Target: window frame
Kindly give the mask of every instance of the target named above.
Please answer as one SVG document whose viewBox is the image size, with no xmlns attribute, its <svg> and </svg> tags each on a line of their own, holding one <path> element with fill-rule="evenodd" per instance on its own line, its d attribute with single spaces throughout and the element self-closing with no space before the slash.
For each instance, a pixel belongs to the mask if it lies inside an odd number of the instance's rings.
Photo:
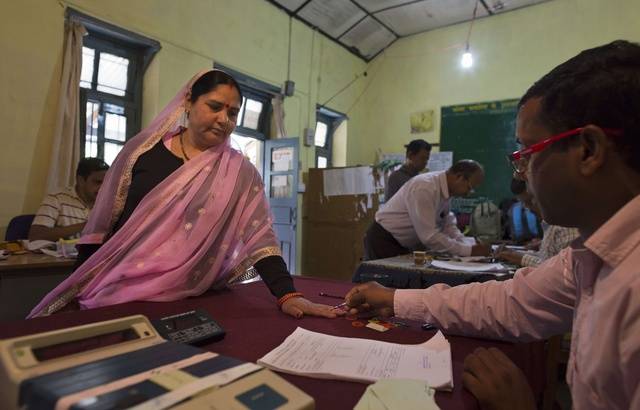
<svg viewBox="0 0 640 410">
<path fill-rule="evenodd" d="M 332 168 L 332 162 L 333 136 L 335 131 L 343 121 L 347 118 L 345 114 L 335 111 L 326 108 L 318 105 L 316 111 L 316 123 L 314 129 L 314 133 L 317 128 L 317 123 L 320 122 L 324 123 L 327 127 L 327 132 L 325 140 L 325 145 L 322 147 L 315 145 L 315 140 L 314 138 L 315 156 L 315 167 L 318 168 L 318 161 L 320 156 L 327 158 L 327 164 L 326 168 Z"/>
<path fill-rule="evenodd" d="M 234 132 L 241 135 L 258 139 L 262 141 L 270 139 L 271 121 L 273 110 L 271 99 L 280 94 L 280 89 L 277 87 L 262 81 L 258 80 L 240 72 L 218 63 L 214 63 L 213 68 L 226 72 L 234 78 L 239 86 L 244 98 L 249 98 L 261 102 L 263 106 L 258 122 L 258 128 L 254 129 L 237 125 Z M 243 122 L 245 117 L 244 112 L 247 108 L 244 105 L 242 114 Z"/>
<path fill-rule="evenodd" d="M 122 145 L 141 130 L 142 112 L 143 75 L 155 55 L 161 47 L 159 42 L 99 20 L 68 7 L 65 18 L 80 22 L 86 29 L 88 34 L 83 40 L 83 46 L 94 49 L 94 62 L 90 89 L 78 86 L 79 92 L 79 114 L 81 157 L 85 158 L 86 146 L 86 134 L 87 102 L 91 101 L 100 103 L 97 137 L 97 156 L 104 159 L 104 142 L 109 142 Z M 99 55 L 104 52 L 126 58 L 129 62 L 127 73 L 127 89 L 124 96 L 120 96 L 97 90 L 97 79 L 99 68 Z M 113 140 L 105 138 L 105 129 L 106 115 L 105 104 L 111 104 L 123 107 L 126 121 L 125 141 Z"/>
<path fill-rule="evenodd" d="M 257 129 L 254 129 L 240 125 L 236 126 L 234 133 L 255 138 L 264 141 L 269 138 L 269 134 L 271 122 L 272 112 L 271 98 L 264 94 L 255 91 L 246 87 L 239 83 L 242 94 L 246 101 L 247 98 L 257 101 L 263 104 L 263 108 L 259 116 Z M 246 108 L 246 102 L 242 107 L 242 118 L 244 123 Z"/>
<path fill-rule="evenodd" d="M 90 34 L 83 42 L 83 46 L 94 49 L 94 60 L 93 75 L 90 89 L 79 86 L 80 92 L 80 120 L 82 155 L 84 158 L 86 147 L 86 122 L 87 114 L 86 110 L 87 102 L 95 102 L 99 103 L 97 141 L 97 157 L 104 159 L 104 143 L 108 142 L 123 145 L 129 139 L 141 130 L 141 114 L 142 98 L 140 64 L 142 59 L 133 50 L 120 47 L 98 35 L 93 36 Z M 97 80 L 99 64 L 99 57 L 103 52 L 126 58 L 130 61 L 127 72 L 127 89 L 124 96 L 120 96 L 106 92 L 97 90 Z M 126 119 L 125 141 L 112 140 L 105 137 L 106 110 L 105 103 L 123 107 L 123 115 Z"/>
</svg>

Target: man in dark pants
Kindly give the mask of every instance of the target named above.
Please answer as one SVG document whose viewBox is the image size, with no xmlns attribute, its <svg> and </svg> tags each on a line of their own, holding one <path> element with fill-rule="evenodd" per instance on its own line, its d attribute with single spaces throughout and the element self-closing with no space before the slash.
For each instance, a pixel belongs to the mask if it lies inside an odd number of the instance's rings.
<svg viewBox="0 0 640 410">
<path fill-rule="evenodd" d="M 401 167 L 390 175 L 385 190 L 385 202 L 388 202 L 391 198 L 408 180 L 417 175 L 424 170 L 428 162 L 432 148 L 429 143 L 421 139 L 413 140 L 405 146 L 406 150 L 406 161 Z"/>
<path fill-rule="evenodd" d="M 365 235 L 365 259 L 369 260 L 390 257 L 408 253 L 413 250 L 426 249 L 438 252 L 446 252 L 461 256 L 481 256 L 488 255 L 491 249 L 488 244 L 478 244 L 471 238 L 467 238 L 457 229 L 455 216 L 450 212 L 449 203 L 450 197 L 464 197 L 481 184 L 484 178 L 484 170 L 478 162 L 471 160 L 460 160 L 447 171 L 431 172 L 415 176 L 402 187 L 389 202 L 385 203 L 375 215 L 375 221 Z"/>
</svg>

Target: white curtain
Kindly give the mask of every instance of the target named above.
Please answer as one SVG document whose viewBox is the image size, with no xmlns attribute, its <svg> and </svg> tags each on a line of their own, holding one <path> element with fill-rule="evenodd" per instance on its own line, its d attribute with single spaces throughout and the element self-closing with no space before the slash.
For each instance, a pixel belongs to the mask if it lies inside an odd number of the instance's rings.
<svg viewBox="0 0 640 410">
<path fill-rule="evenodd" d="M 272 124 L 275 129 L 275 138 L 285 138 L 287 135 L 285 128 L 284 119 L 285 114 L 284 111 L 284 97 L 281 95 L 277 95 L 271 100 L 272 104 L 273 112 L 273 120 Z"/>
<path fill-rule="evenodd" d="M 86 33 L 84 26 L 77 21 L 69 20 L 65 24 L 65 37 L 60 93 L 58 101 L 51 156 L 50 167 L 48 176 L 47 187 L 50 191 L 75 184 L 75 172 L 80 156 L 80 146 L 81 142 L 79 122 L 79 83 L 81 74 L 83 37 Z"/>
</svg>

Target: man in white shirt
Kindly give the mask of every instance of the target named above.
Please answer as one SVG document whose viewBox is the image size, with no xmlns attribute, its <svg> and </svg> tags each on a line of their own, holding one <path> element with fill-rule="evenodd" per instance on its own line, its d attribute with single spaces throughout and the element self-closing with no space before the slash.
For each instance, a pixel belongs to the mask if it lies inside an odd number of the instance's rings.
<svg viewBox="0 0 640 410">
<path fill-rule="evenodd" d="M 484 180 L 484 170 L 478 162 L 471 160 L 460 160 L 447 171 L 434 172 L 418 175 L 409 180 L 375 215 L 375 221 L 365 235 L 365 256 L 366 260 L 385 258 L 409 253 L 413 250 L 422 249 L 439 252 L 446 252 L 462 256 L 488 255 L 491 249 L 488 244 L 476 244 L 473 239 L 465 237 L 457 228 L 455 216 L 450 212 L 449 201 L 450 197 L 465 197 Z"/>
</svg>

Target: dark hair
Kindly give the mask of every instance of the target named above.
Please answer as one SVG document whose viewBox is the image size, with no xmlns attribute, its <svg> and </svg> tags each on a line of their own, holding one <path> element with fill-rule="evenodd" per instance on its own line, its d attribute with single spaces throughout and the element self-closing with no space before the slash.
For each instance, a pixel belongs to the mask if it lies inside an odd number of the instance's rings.
<svg viewBox="0 0 640 410">
<path fill-rule="evenodd" d="M 452 174 L 461 174 L 465 179 L 469 179 L 474 174 L 479 171 L 483 172 L 484 170 L 481 164 L 474 160 L 464 159 L 459 161 L 454 164 L 449 168 L 448 172 Z"/>
<path fill-rule="evenodd" d="M 91 173 L 101 171 L 105 171 L 109 169 L 109 165 L 99 158 L 84 158 L 79 161 L 76 171 L 76 176 L 81 176 L 86 179 Z"/>
<path fill-rule="evenodd" d="M 515 195 L 519 195 L 525 193 L 527 188 L 526 183 L 526 182 L 520 179 L 514 178 L 513 177 L 511 183 L 510 188 L 511 192 Z"/>
<path fill-rule="evenodd" d="M 406 154 L 407 158 L 410 154 L 416 154 L 423 150 L 431 151 L 432 147 L 427 141 L 421 139 L 417 139 L 409 142 L 409 143 L 403 146 L 406 148 Z"/>
<path fill-rule="evenodd" d="M 222 71 L 218 70 L 214 70 L 206 73 L 199 78 L 193 85 L 191 89 L 191 95 L 190 100 L 193 104 L 201 95 L 211 92 L 218 86 L 222 84 L 233 86 L 237 90 L 240 97 L 240 101 L 242 101 L 242 93 L 239 85 L 233 77 Z"/>
<path fill-rule="evenodd" d="M 617 40 L 606 45 L 586 50 L 556 67 L 531 86 L 519 102 L 519 108 L 532 98 L 542 98 L 539 120 L 553 132 L 559 132 L 591 124 L 606 128 L 623 129 L 624 136 L 612 138 L 617 150 L 631 168 L 640 173 L 640 45 L 623 40 Z M 570 141 L 564 144 L 554 144 L 561 149 L 568 146 Z"/>
</svg>

